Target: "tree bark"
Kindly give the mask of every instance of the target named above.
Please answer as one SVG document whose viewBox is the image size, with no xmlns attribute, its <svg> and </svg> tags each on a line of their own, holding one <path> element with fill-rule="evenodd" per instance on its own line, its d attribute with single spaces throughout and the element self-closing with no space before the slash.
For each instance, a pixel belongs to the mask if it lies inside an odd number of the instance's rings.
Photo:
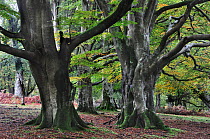
<svg viewBox="0 0 210 139">
<path fill-rule="evenodd" d="M 155 109 L 156 111 L 160 110 L 161 106 L 161 95 L 160 94 L 156 94 L 156 104 Z"/>
<path fill-rule="evenodd" d="M 112 111 L 117 109 L 117 108 L 111 100 L 112 99 L 111 96 L 114 92 L 112 85 L 113 84 L 108 83 L 106 79 L 102 84 L 102 94 L 103 98 L 102 96 L 102 101 L 99 107 L 97 107 L 98 109 L 103 110 L 112 110 Z"/>
<path fill-rule="evenodd" d="M 122 85 L 124 105 L 122 111 L 120 119 L 119 118 L 118 123 L 122 127 L 137 127 L 146 128 L 167 129 L 161 119 L 155 114 L 154 103 L 154 91 L 155 83 L 159 75 L 159 71 L 157 69 L 153 70 L 150 70 L 151 63 L 150 58 L 151 54 L 149 49 L 150 41 L 149 37 L 151 29 L 150 27 L 154 24 L 151 22 L 153 13 L 156 6 L 156 1 L 137 1 L 140 2 L 133 7 L 137 8 L 141 7 L 141 12 L 132 12 L 135 14 L 128 14 L 128 20 L 136 22 L 135 24 L 128 25 L 127 34 L 130 38 L 122 40 L 116 39 L 115 45 L 117 46 L 117 51 L 122 67 L 122 79 L 123 85 Z M 145 7 L 143 6 L 148 5 Z"/>
<path fill-rule="evenodd" d="M 184 14 L 179 23 L 166 33 L 162 38 L 159 46 L 153 53 L 150 49 L 150 36 L 154 26 L 159 12 L 155 12 L 157 4 L 156 0 L 139 0 L 132 8 L 139 8 L 138 11 L 132 11 L 132 14 L 128 14 L 127 18 L 130 21 L 134 21 L 136 24 L 131 24 L 126 28 L 125 28 L 123 33 L 130 37 L 128 38 L 122 38 L 124 39 L 115 38 L 115 46 L 117 47 L 117 51 L 122 67 L 122 81 L 123 85 L 122 87 L 123 93 L 124 107 L 123 107 L 120 119 L 118 120 L 118 124 L 123 127 L 136 127 L 151 128 L 164 129 L 168 130 L 168 127 L 165 126 L 161 120 L 155 113 L 153 96 L 154 96 L 155 83 L 158 78 L 160 74 L 162 69 L 171 61 L 176 58 L 187 49 L 183 47 L 190 41 L 202 39 L 209 40 L 208 35 L 194 35 L 181 39 L 175 48 L 163 55 L 165 49 L 170 36 L 180 29 L 187 19 L 193 6 L 199 3 L 206 2 L 204 1 L 190 1 Z M 121 31 L 121 29 L 119 28 L 112 31 Z M 184 3 L 179 3 L 182 5 Z"/>
<path fill-rule="evenodd" d="M 210 95 L 206 93 L 201 93 L 200 92 L 199 97 L 206 106 L 210 109 Z"/>
<path fill-rule="evenodd" d="M 93 105 L 92 89 L 92 85 L 91 78 L 89 77 L 85 77 L 87 78 L 82 78 L 82 80 L 80 81 L 78 81 L 78 92 L 79 96 L 78 100 L 79 102 L 77 110 L 81 112 L 86 112 L 94 114 L 98 114 L 97 113 Z M 78 71 L 80 75 L 83 74 L 90 72 L 90 71 L 89 67 L 82 66 L 78 66 Z"/>
<path fill-rule="evenodd" d="M 23 75 L 22 64 L 20 58 L 16 58 L 16 62 L 15 63 L 16 67 L 16 71 L 15 84 L 14 91 L 14 95 L 19 97 L 23 97 L 24 95 L 23 89 L 21 84 L 23 84 Z"/>
<path fill-rule="evenodd" d="M 71 55 L 71 53 L 78 45 L 94 36 L 99 34 L 112 25 L 118 21 L 121 17 L 125 15 L 127 11 L 131 8 L 131 4 L 134 0 L 122 0 L 115 12 L 107 18 L 94 27 L 83 33 L 73 38 L 65 38 L 60 34 L 60 48 L 59 52 L 56 48 L 52 19 L 52 15 L 50 5 L 50 0 L 17 0 L 18 5 L 21 19 L 21 31 L 17 33 L 10 32 L 4 29 L 0 25 L 0 32 L 6 36 L 12 38 L 16 38 L 22 43 L 24 48 L 23 50 L 9 47 L 9 45 L 0 43 L 0 50 L 13 55 L 24 58 L 29 60 L 30 66 L 31 71 L 39 90 L 40 96 L 42 103 L 42 109 L 40 115 L 35 119 L 27 124 L 35 124 L 42 128 L 54 127 L 66 130 L 77 130 L 82 129 L 87 126 L 81 119 L 75 109 L 72 102 L 73 97 L 71 93 L 73 87 L 69 80 L 69 74 L 68 72 Z"/>
<path fill-rule="evenodd" d="M 130 10 L 133 0 L 122 0 L 119 5 L 115 12 L 94 27 L 79 35 L 72 38 L 64 38 L 61 34 L 60 41 L 60 48 L 59 52 L 56 48 L 52 19 L 52 14 L 50 8 L 50 0 L 17 0 L 18 5 L 21 19 L 21 31 L 17 33 L 10 32 L 4 29 L 0 25 L 0 32 L 6 36 L 12 38 L 17 38 L 23 45 L 24 49 L 19 49 L 13 48 L 6 44 L 0 44 L 0 50 L 10 54 L 16 56 L 29 60 L 30 66 L 31 71 L 39 90 L 40 96 L 42 103 L 42 109 L 40 115 L 35 119 L 27 124 L 34 124 L 39 125 L 40 128 L 54 127 L 66 130 L 77 130 L 82 129 L 87 126 L 81 119 L 75 109 L 72 102 L 72 96 L 71 92 L 73 87 L 69 80 L 69 74 L 68 72 L 71 55 L 71 53 L 78 45 L 96 35 L 102 33 L 106 29 L 115 23 Z"/>
<path fill-rule="evenodd" d="M 69 43 L 65 40 L 61 40 L 61 51 L 57 52 L 55 43 L 54 38 L 54 34 L 51 13 L 49 8 L 50 6 L 50 2 L 44 0 L 32 1 L 17 0 L 21 15 L 21 28 L 22 26 L 21 34 L 24 39 L 22 43 L 25 49 L 26 50 L 35 53 L 35 59 L 30 61 L 30 67 L 34 78 L 36 82 L 39 89 L 40 96 L 42 103 L 42 107 L 41 114 L 34 120 L 28 123 L 31 124 L 37 124 L 40 128 L 53 127 L 62 129 L 67 130 L 76 130 L 81 129 L 87 125 L 81 120 L 76 111 L 71 100 L 71 93 L 72 85 L 69 80 L 68 70 L 70 61 L 70 54 L 66 54 L 70 51 L 65 46 Z M 65 48 L 65 51 L 62 50 Z"/>
</svg>

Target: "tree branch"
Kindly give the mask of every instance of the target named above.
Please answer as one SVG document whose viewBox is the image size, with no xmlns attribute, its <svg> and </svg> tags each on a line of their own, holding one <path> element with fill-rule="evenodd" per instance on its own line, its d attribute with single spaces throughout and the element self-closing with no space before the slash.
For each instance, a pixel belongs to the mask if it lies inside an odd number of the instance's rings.
<svg viewBox="0 0 210 139">
<path fill-rule="evenodd" d="M 105 79 L 103 80 L 98 82 L 92 83 L 92 87 L 93 86 L 97 85 L 105 81 Z"/>
<path fill-rule="evenodd" d="M 144 16 L 144 22 L 146 25 L 150 25 L 152 18 L 153 13 L 155 12 L 155 8 L 157 5 L 157 0 L 149 0 L 147 4 L 147 6 Z"/>
<path fill-rule="evenodd" d="M 9 46 L 9 45 L 0 44 L 0 51 L 2 51 L 9 54 L 19 57 L 23 58 L 32 62 L 36 62 L 35 53 L 24 50 L 17 49 Z"/>
<path fill-rule="evenodd" d="M 118 55 L 116 54 L 110 54 L 100 57 L 100 59 L 105 59 L 110 57 L 114 57 Z M 97 60 L 97 59 L 96 58 L 96 60 Z"/>
<path fill-rule="evenodd" d="M 156 61 L 154 63 L 151 67 L 150 69 L 153 70 L 157 70 L 162 68 L 168 64 L 168 63 L 176 58 L 180 55 L 187 52 L 188 51 L 193 47 L 195 46 L 196 47 L 201 47 L 201 46 L 205 47 L 209 46 L 209 42 L 201 44 L 197 44 L 193 43 L 186 45 L 188 43 L 192 41 L 199 40 L 209 40 L 210 42 L 210 34 L 203 34 L 199 35 L 195 35 L 189 36 L 182 38 L 175 48 L 173 49 L 163 56 Z"/>
<path fill-rule="evenodd" d="M 196 47 L 201 47 L 201 46 L 205 47 L 209 46 L 209 43 L 197 44 L 193 43 L 189 45 L 185 45 L 188 43 L 192 41 L 199 40 L 209 40 L 210 42 L 210 34 L 203 34 L 199 35 L 194 35 L 186 37 L 185 37 L 182 39 L 180 41 L 177 46 L 173 49 L 167 54 L 162 58 L 167 58 L 171 59 L 171 58 L 175 59 L 173 58 L 175 55 L 175 58 L 186 51 L 186 50 L 191 48 L 195 46 Z"/>
<path fill-rule="evenodd" d="M 210 72 L 208 71 L 204 71 L 204 69 L 203 71 L 204 67 L 202 68 L 201 66 L 197 64 L 196 59 L 191 55 L 188 56 L 193 60 L 194 65 L 193 70 L 195 70 L 201 72 L 208 73 L 209 75 Z M 207 67 L 206 69 L 208 69 Z"/>
<path fill-rule="evenodd" d="M 191 81 L 202 77 L 203 76 L 198 76 L 193 78 L 187 79 L 180 79 L 178 78 L 174 75 L 167 73 L 163 70 L 162 71 L 163 74 L 173 78 L 174 80 L 181 81 Z"/>
<path fill-rule="evenodd" d="M 167 31 L 165 35 L 163 36 L 159 46 L 155 51 L 153 55 L 152 60 L 154 57 L 158 57 L 162 52 L 165 48 L 166 47 L 166 43 L 169 37 L 173 34 L 180 29 L 185 22 L 189 15 L 192 8 L 192 6 L 190 7 L 188 7 L 183 16 L 179 21 L 179 23 L 177 23 L 174 27 Z"/>
<path fill-rule="evenodd" d="M 155 16 L 157 17 L 164 12 L 168 10 L 169 10 L 182 7 L 183 6 L 185 6 L 194 1 L 192 0 L 187 0 L 189 1 L 185 1 L 171 5 L 167 6 L 165 6 L 161 8 L 155 12 Z M 197 4 L 203 3 L 208 1 L 210 0 L 199 0 Z"/>
<path fill-rule="evenodd" d="M 166 43 L 169 37 L 181 28 L 189 16 L 192 9 L 196 4 L 204 3 L 205 2 L 210 0 L 195 0 L 193 1 L 186 1 L 188 2 L 184 4 L 186 5 L 187 3 L 187 8 L 183 16 L 180 20 L 179 23 L 176 24 L 173 28 L 166 32 L 167 33 L 163 36 L 159 46 L 155 51 L 153 54 L 153 55 L 152 59 L 159 56 L 165 48 L 166 47 Z"/>
<path fill-rule="evenodd" d="M 97 25 L 94 27 L 79 35 L 74 37 L 76 39 L 72 39 L 70 46 L 71 51 L 81 43 L 91 38 L 92 37 L 97 35 L 101 33 L 105 30 L 111 26 L 119 20 L 131 9 L 131 5 L 133 1 L 134 0 L 122 0 L 118 6 L 118 7 L 115 12 L 106 18 Z"/>
<path fill-rule="evenodd" d="M 179 8 L 188 4 L 192 2 L 192 0 L 188 0 L 190 1 L 186 1 L 182 2 L 167 6 L 165 6 L 161 8 L 155 12 L 155 16 L 157 17 L 164 12 L 168 10 L 174 9 L 175 8 Z"/>
<path fill-rule="evenodd" d="M 4 35 L 10 38 L 21 38 L 20 33 L 15 33 L 8 31 L 2 27 L 0 25 L 0 32 Z"/>
<path fill-rule="evenodd" d="M 194 6 L 196 9 L 197 10 L 205 17 L 206 17 L 206 18 L 210 23 L 210 19 L 207 14 L 204 13 L 201 9 L 196 6 Z"/>
<path fill-rule="evenodd" d="M 180 55 L 187 52 L 187 51 L 191 51 L 190 50 L 194 45 L 195 44 L 193 43 L 186 45 L 188 43 L 192 41 L 199 40 L 210 40 L 210 34 L 203 34 L 201 35 L 194 35 L 182 38 L 176 47 L 170 51 L 165 55 L 160 58 L 156 64 L 158 65 L 162 65 L 163 67 L 168 64 L 168 63 L 176 58 Z M 200 45 L 197 44 L 197 45 L 194 46 L 203 46 L 201 44 Z M 208 45 L 210 44 L 208 43 L 207 43 Z M 204 47 L 205 45 L 203 44 Z"/>
<path fill-rule="evenodd" d="M 96 0 L 96 2 L 100 10 L 104 12 L 102 13 L 105 17 L 108 16 L 108 7 L 104 4 L 107 3 L 103 0 Z"/>
</svg>

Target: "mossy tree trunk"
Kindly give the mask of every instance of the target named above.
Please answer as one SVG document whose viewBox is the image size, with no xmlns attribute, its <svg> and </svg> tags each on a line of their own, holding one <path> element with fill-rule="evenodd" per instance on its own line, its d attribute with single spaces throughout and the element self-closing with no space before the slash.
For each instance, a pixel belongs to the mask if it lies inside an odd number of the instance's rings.
<svg viewBox="0 0 210 139">
<path fill-rule="evenodd" d="M 76 36 L 72 38 L 64 38 L 62 32 L 60 32 L 60 48 L 58 51 L 56 48 L 52 19 L 52 15 L 50 5 L 51 0 L 17 0 L 21 21 L 21 30 L 18 32 L 11 32 L 6 30 L 0 26 L 0 32 L 7 37 L 15 39 L 22 43 L 24 49 L 13 48 L 6 44 L 0 44 L 0 51 L 2 51 L 18 57 L 20 57 L 28 60 L 30 64 L 30 68 L 39 90 L 40 96 L 42 103 L 42 107 L 40 115 L 35 119 L 27 124 L 34 124 L 39 125 L 40 128 L 46 128 L 53 127 L 62 129 L 67 130 L 75 130 L 82 129 L 87 126 L 81 119 L 78 115 L 71 101 L 72 99 L 72 85 L 69 79 L 69 75 L 68 70 L 71 57 L 71 54 L 76 47 L 83 42 L 101 33 L 115 23 L 122 17 L 124 16 L 131 7 L 132 0 L 122 0 L 115 12 L 105 19 L 98 24 L 87 31 Z"/>
<path fill-rule="evenodd" d="M 186 21 L 189 16 L 193 6 L 200 3 L 206 2 L 206 0 L 202 1 L 190 1 L 182 2 L 172 5 L 169 7 L 165 7 L 157 9 L 158 0 L 137 0 L 133 7 L 134 9 L 131 14 L 128 14 L 127 19 L 131 21 L 135 22 L 135 24 L 130 24 L 122 29 L 123 28 L 116 27 L 109 30 L 113 33 L 120 32 L 128 36 L 123 38 L 115 37 L 114 41 L 119 59 L 122 67 L 122 88 L 123 100 L 124 104 L 118 124 L 119 124 L 123 127 L 129 127 L 131 126 L 147 128 L 154 128 L 165 129 L 164 125 L 160 118 L 157 117 L 154 111 L 154 87 L 157 79 L 162 71 L 163 68 L 173 60 L 182 54 L 187 52 L 187 47 L 185 47 L 186 44 L 192 41 L 199 39 L 209 40 L 209 34 L 199 35 L 187 36 L 180 40 L 178 44 L 172 49 L 168 50 L 167 46 L 169 45 L 172 40 L 171 37 L 177 33 Z M 187 6 L 186 10 L 184 14 L 176 25 L 171 27 L 169 23 L 169 28 L 162 37 L 162 39 L 160 35 L 160 42 L 154 45 L 158 45 L 157 48 L 151 47 L 150 41 L 150 37 L 153 31 L 154 26 L 157 21 L 158 16 L 169 9 L 178 8 L 183 6 Z M 106 15 L 110 9 L 103 4 L 107 1 L 104 0 L 95 0 L 105 15 Z M 209 44 L 201 44 L 206 46 Z"/>
<path fill-rule="evenodd" d="M 97 113 L 93 105 L 92 89 L 92 85 L 91 78 L 89 77 L 85 77 L 87 78 L 83 78 L 79 81 L 78 82 L 78 96 L 79 94 L 78 101 L 78 106 L 77 110 L 81 112 L 86 112 L 94 114 L 98 114 Z M 79 75 L 86 74 L 90 72 L 90 71 L 89 67 L 82 66 L 78 66 L 78 71 Z"/>
<path fill-rule="evenodd" d="M 156 8 L 157 1 L 152 1 L 146 2 L 137 1 L 140 2 L 133 7 L 137 8 L 141 7 L 141 12 L 134 12 L 134 14 L 128 14 L 128 20 L 136 22 L 135 24 L 128 25 L 127 34 L 131 38 L 119 39 L 115 38 L 115 43 L 117 52 L 122 66 L 122 88 L 123 100 L 124 104 L 122 110 L 121 115 L 117 123 L 122 127 L 136 127 L 147 128 L 166 129 L 165 125 L 159 117 L 155 114 L 154 109 L 154 89 L 155 83 L 160 73 L 161 66 L 151 69 L 151 65 L 156 61 L 150 59 L 152 55 L 151 55 L 149 47 L 150 43 L 150 37 L 149 39 L 150 32 L 150 28 L 154 25 L 150 21 L 153 17 L 145 17 L 142 13 L 146 12 L 150 12 L 151 15 L 154 11 L 155 6 Z M 116 28 L 112 31 L 118 31 L 121 29 Z M 146 5 L 149 7 L 142 7 Z M 146 11 L 147 8 L 150 11 Z"/>
<path fill-rule="evenodd" d="M 108 83 L 106 79 L 102 84 L 102 100 L 101 104 L 97 108 L 101 110 L 115 110 L 117 109 L 114 104 L 111 100 L 112 98 L 113 100 L 112 96 L 114 92 L 112 84 Z"/>
<path fill-rule="evenodd" d="M 43 58 L 39 60 L 40 62 L 39 64 L 30 62 L 30 67 L 32 71 L 33 76 L 36 82 L 40 92 L 40 94 L 42 105 L 41 115 L 37 119 L 32 122 L 29 123 L 32 124 L 38 124 L 40 128 L 50 127 L 61 128 L 59 129 L 70 130 L 76 130 L 81 129 L 88 126 L 81 120 L 76 111 L 71 100 L 72 100 L 72 95 L 71 91 L 73 87 L 69 80 L 69 76 L 68 69 L 70 61 L 70 57 L 66 57 L 64 61 L 64 59 L 63 55 L 59 55 L 42 52 L 45 54 L 39 56 Z"/>
<path fill-rule="evenodd" d="M 134 76 L 130 90 L 131 91 L 125 92 L 131 96 L 126 98 L 124 95 L 124 97 L 126 101 L 124 101 L 124 106 L 122 110 L 121 116 L 117 124 L 119 124 L 121 128 L 122 127 L 133 127 L 148 128 L 163 129 L 167 129 L 162 121 L 156 114 L 154 111 L 153 90 L 154 92 L 154 80 L 149 80 L 145 78 L 151 78 L 147 76 L 146 77 L 142 77 L 145 75 L 138 74 L 134 74 Z"/>
</svg>

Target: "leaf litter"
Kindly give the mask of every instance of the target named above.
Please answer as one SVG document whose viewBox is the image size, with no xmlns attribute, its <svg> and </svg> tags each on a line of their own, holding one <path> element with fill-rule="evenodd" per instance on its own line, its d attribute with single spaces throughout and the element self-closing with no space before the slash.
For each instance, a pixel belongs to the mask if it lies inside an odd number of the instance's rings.
<svg viewBox="0 0 210 139">
<path fill-rule="evenodd" d="M 98 115 L 89 114 L 85 113 L 79 113 L 81 117 L 85 122 L 90 123 L 89 128 L 84 131 L 71 132 L 67 131 L 56 130 L 51 128 L 41 129 L 37 129 L 36 126 L 28 126 L 22 125 L 31 119 L 36 118 L 40 111 L 40 105 L 32 105 L 23 106 L 15 104 L 0 104 L 0 139 L 39 139 L 37 138 L 46 139 L 73 139 L 80 138 L 87 139 L 91 138 L 104 139 L 140 139 L 144 138 L 146 139 L 151 138 L 155 139 L 162 138 L 169 138 L 178 139 L 182 138 L 187 139 L 210 139 L 210 123 L 196 122 L 183 120 L 179 120 L 171 118 L 163 117 L 163 122 L 173 130 L 169 132 L 161 130 L 148 129 L 136 128 L 131 128 L 133 127 L 123 129 L 117 128 L 116 120 L 113 121 L 109 124 L 105 124 L 117 115 L 117 113 L 104 112 Z"/>
</svg>

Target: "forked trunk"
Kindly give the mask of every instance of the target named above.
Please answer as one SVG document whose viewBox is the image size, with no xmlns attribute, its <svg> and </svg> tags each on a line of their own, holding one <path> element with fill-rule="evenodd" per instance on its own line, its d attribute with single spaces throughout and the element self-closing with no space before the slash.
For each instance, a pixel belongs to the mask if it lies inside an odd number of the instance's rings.
<svg viewBox="0 0 210 139">
<path fill-rule="evenodd" d="M 126 99 L 131 101 L 127 101 L 127 107 L 124 103 L 124 107 L 119 120 L 118 123 L 122 127 L 135 127 L 146 128 L 165 129 L 163 130 L 167 129 L 166 127 L 160 118 L 155 114 L 154 109 L 153 97 L 154 83 L 154 79 L 153 81 L 152 77 L 148 77 L 137 75 L 135 75 L 132 86 L 133 87 L 129 89 L 132 90 L 128 93 L 131 95 L 132 93 L 132 97 Z M 128 107 L 129 105 L 130 103 L 130 107 Z"/>
</svg>

